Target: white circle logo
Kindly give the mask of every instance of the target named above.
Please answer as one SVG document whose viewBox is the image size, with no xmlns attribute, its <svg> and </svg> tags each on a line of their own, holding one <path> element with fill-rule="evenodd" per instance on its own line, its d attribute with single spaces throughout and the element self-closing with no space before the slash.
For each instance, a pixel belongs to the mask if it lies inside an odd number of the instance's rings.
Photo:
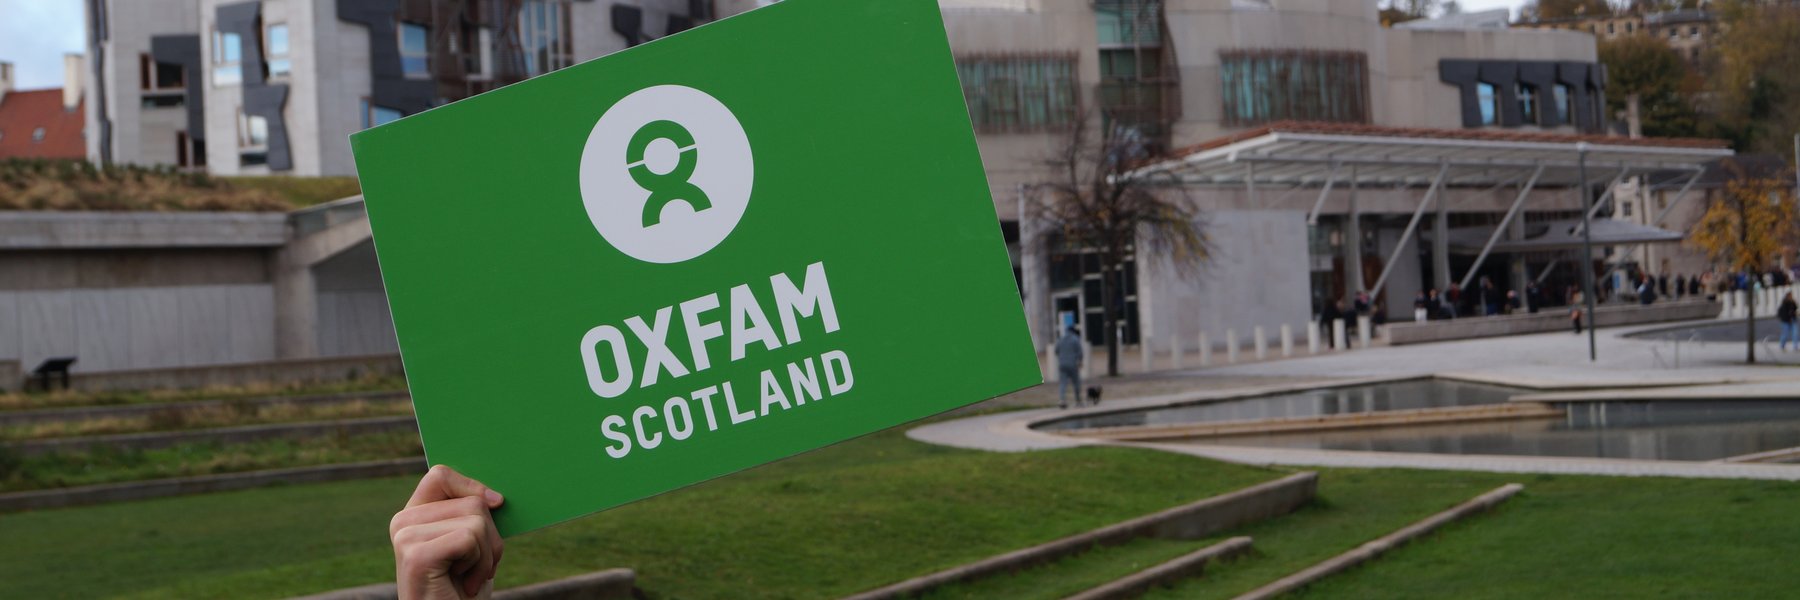
<svg viewBox="0 0 1800 600">
<path fill-rule="evenodd" d="M 620 251 L 636 259 L 660 264 L 679 263 L 702 255 L 721 243 L 737 226 L 750 200 L 754 169 L 750 146 L 741 124 L 723 104 L 704 92 L 680 85 L 662 85 L 639 90 L 618 101 L 597 121 L 584 147 L 579 169 L 580 189 L 586 211 L 599 234 Z"/>
</svg>

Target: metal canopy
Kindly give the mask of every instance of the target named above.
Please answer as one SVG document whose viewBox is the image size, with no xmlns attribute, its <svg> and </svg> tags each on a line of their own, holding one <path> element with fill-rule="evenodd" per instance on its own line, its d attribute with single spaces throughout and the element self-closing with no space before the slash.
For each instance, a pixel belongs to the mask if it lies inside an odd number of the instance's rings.
<svg viewBox="0 0 1800 600">
<path fill-rule="evenodd" d="M 1560 220 L 1529 223 L 1522 239 L 1497 241 L 1492 247 L 1492 251 L 1505 253 L 1549 251 L 1578 250 L 1582 248 L 1581 221 L 1577 219 Z M 1679 242 L 1685 237 L 1680 233 L 1613 219 L 1593 220 L 1592 243 L 1597 246 Z M 1483 249 L 1493 227 L 1459 227 L 1448 230 L 1447 239 L 1450 251 L 1462 254 L 1477 254 Z M 1427 233 L 1429 240 L 1433 234 Z"/>
<path fill-rule="evenodd" d="M 1446 166 L 1444 186 L 1495 186 L 1509 184 L 1542 167 L 1537 187 L 1572 187 L 1581 182 L 1578 160 L 1585 151 L 1588 166 L 1622 174 L 1676 171 L 1701 171 L 1706 164 L 1734 154 L 1718 141 L 1656 138 L 1633 139 L 1567 134 L 1397 128 L 1323 123 L 1281 123 L 1215 140 L 1177 152 L 1175 157 L 1133 170 L 1123 176 L 1170 184 L 1232 186 L 1261 185 L 1331 186 L 1355 166 L 1357 185 L 1430 185 Z"/>
</svg>

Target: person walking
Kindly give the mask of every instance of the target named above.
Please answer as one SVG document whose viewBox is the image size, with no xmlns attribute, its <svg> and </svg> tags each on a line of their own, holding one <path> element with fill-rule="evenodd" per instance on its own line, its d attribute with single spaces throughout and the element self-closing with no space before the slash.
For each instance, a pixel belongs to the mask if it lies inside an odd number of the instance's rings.
<svg viewBox="0 0 1800 600">
<path fill-rule="evenodd" d="M 1325 338 L 1328 348 L 1335 348 L 1334 324 L 1344 317 L 1341 300 L 1331 300 L 1326 302 L 1320 313 L 1319 318 L 1322 336 Z M 1345 342 L 1348 346 L 1348 338 Z"/>
<path fill-rule="evenodd" d="M 1797 322 L 1797 312 L 1800 312 L 1800 305 L 1796 304 L 1793 292 L 1787 292 L 1777 311 L 1777 317 L 1780 323 L 1780 348 L 1784 351 L 1788 350 L 1787 346 L 1791 342 L 1795 343 L 1796 349 L 1800 349 L 1800 322 Z"/>
<path fill-rule="evenodd" d="M 1583 308 L 1585 299 L 1581 290 L 1576 290 L 1571 293 L 1569 303 L 1570 309 L 1570 317 L 1575 335 L 1580 335 L 1583 331 L 1582 318 L 1583 320 Z"/>
<path fill-rule="evenodd" d="M 1479 300 L 1482 306 L 1484 316 L 1493 316 L 1501 314 L 1502 309 L 1503 297 L 1488 277 L 1482 277 L 1481 282 L 1481 287 L 1479 291 Z"/>
<path fill-rule="evenodd" d="M 1081 369 L 1083 346 L 1075 325 L 1071 324 L 1056 344 L 1056 358 L 1058 362 L 1059 386 L 1059 407 L 1066 409 L 1068 405 L 1066 391 L 1074 389 L 1075 404 L 1078 408 L 1082 403 Z"/>
<path fill-rule="evenodd" d="M 1527 284 L 1525 297 L 1527 305 L 1527 312 L 1534 314 L 1538 312 L 1544 303 L 1544 295 L 1540 286 L 1534 281 Z"/>
<path fill-rule="evenodd" d="M 1637 292 L 1640 304 L 1646 306 L 1653 304 L 1657 297 L 1657 293 L 1656 280 L 1648 275 L 1644 275 L 1641 280 Z"/>
</svg>

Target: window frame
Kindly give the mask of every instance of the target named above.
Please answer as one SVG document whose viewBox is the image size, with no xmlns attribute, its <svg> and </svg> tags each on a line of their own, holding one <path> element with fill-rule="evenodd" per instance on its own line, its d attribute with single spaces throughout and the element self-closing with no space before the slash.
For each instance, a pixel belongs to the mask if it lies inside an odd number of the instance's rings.
<svg viewBox="0 0 1800 600">
<path fill-rule="evenodd" d="M 573 16 L 569 3 L 543 0 L 525 0 L 521 3 L 517 24 L 519 46 L 525 62 L 527 76 L 536 76 L 571 66 L 575 63 L 571 20 Z"/>
<path fill-rule="evenodd" d="M 1364 124 L 1373 123 L 1372 73 L 1366 52 L 1352 51 L 1301 49 L 1229 48 L 1219 50 L 1223 122 L 1232 127 L 1249 127 L 1282 120 L 1320 121 Z"/>
<path fill-rule="evenodd" d="M 362 129 L 367 129 L 396 121 L 407 116 L 403 110 L 377 105 L 367 96 L 360 98 L 359 104 Z M 390 111 L 396 116 L 392 119 L 382 120 L 378 117 L 381 111 Z"/>
<path fill-rule="evenodd" d="M 404 77 L 410 79 L 428 79 L 432 78 L 431 65 L 431 27 L 425 24 L 408 21 L 399 21 L 396 27 L 396 42 L 401 64 L 401 70 Z M 423 49 L 417 52 L 409 52 L 408 48 L 407 35 L 409 29 L 421 32 L 423 36 Z M 416 72 L 409 66 L 409 59 L 419 60 L 420 70 Z"/>
<path fill-rule="evenodd" d="M 1501 98 L 1499 86 L 1485 81 L 1477 81 L 1476 88 L 1476 101 L 1477 109 L 1480 114 L 1480 124 L 1484 127 L 1501 125 L 1500 111 L 1501 107 Z"/>
<path fill-rule="evenodd" d="M 216 27 L 211 30 L 209 49 L 209 73 L 212 87 L 224 87 L 239 86 L 243 84 L 242 69 L 242 40 L 240 34 L 220 31 Z M 230 46 L 237 58 L 228 58 L 225 51 Z M 221 73 L 228 73 L 229 77 L 221 78 Z"/>
<path fill-rule="evenodd" d="M 976 53 L 956 56 L 955 63 L 972 124 L 982 133 L 1029 133 L 1061 130 L 1078 122 L 1074 107 L 1079 88 L 1079 55 L 1071 53 Z"/>
<path fill-rule="evenodd" d="M 1576 126 L 1575 117 L 1573 87 L 1564 83 L 1554 83 L 1552 90 L 1552 102 L 1555 106 L 1558 123 L 1562 125 Z"/>
<path fill-rule="evenodd" d="M 271 79 L 286 79 L 292 77 L 291 27 L 285 22 L 267 23 L 262 29 L 263 35 L 262 49 L 264 56 L 264 64 L 267 77 Z M 278 28 L 282 31 L 282 51 L 277 53 L 275 47 L 275 38 L 274 31 Z M 277 69 L 278 64 L 284 68 Z"/>
<path fill-rule="evenodd" d="M 1520 113 L 1520 125 L 1540 126 L 1543 120 L 1542 99 L 1538 86 L 1520 80 L 1515 87 L 1515 95 Z"/>
</svg>

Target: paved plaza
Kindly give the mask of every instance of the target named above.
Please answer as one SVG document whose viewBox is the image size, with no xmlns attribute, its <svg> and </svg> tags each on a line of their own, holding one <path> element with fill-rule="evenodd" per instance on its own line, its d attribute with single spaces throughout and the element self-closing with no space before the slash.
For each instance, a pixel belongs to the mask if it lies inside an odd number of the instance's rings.
<svg viewBox="0 0 1800 600">
<path fill-rule="evenodd" d="M 1092 445 L 1115 445 L 1156 449 L 1245 464 L 1356 467 L 1392 467 L 1509 472 L 1800 480 L 1800 466 L 1585 458 L 1422 454 L 1155 443 L 1129 443 L 1061 436 L 1031 429 L 1029 425 L 1057 417 L 1311 389 L 1323 384 L 1346 385 L 1436 375 L 1546 391 L 1523 399 L 1557 401 L 1620 399 L 1695 400 L 1728 396 L 1800 399 L 1800 352 L 1782 353 L 1758 346 L 1758 365 L 1745 365 L 1742 342 L 1677 342 L 1628 335 L 1671 327 L 1666 325 L 1604 329 L 1598 334 L 1598 360 L 1589 362 L 1587 337 L 1565 332 L 1403 346 L 1384 346 L 1298 358 L 1142 375 L 1127 379 L 1098 379 L 1110 392 L 1101 407 L 1069 410 L 1041 408 L 982 415 L 916 427 L 907 434 L 916 440 L 961 448 L 1014 452 Z M 1045 385 L 984 404 L 990 408 L 1055 405 L 1055 386 Z M 1693 325 L 1717 325 L 1716 320 Z"/>
</svg>

